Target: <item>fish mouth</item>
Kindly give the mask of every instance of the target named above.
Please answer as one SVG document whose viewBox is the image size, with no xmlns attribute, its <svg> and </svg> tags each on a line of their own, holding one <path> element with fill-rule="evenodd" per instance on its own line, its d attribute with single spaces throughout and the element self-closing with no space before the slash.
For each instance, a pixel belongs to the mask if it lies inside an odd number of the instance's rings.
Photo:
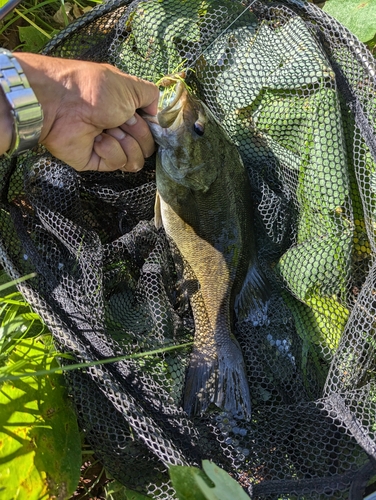
<svg viewBox="0 0 376 500">
<path fill-rule="evenodd" d="M 187 93 L 186 84 L 182 81 L 178 81 L 175 85 L 175 89 L 171 92 L 170 97 L 168 104 L 164 106 L 162 104 L 160 107 L 160 112 L 167 111 L 176 107 L 177 103 L 181 100 L 184 94 L 184 100 Z M 160 103 L 164 104 L 166 93 L 166 89 L 160 93 Z"/>
<path fill-rule="evenodd" d="M 163 128 L 171 128 L 171 127 L 181 111 L 182 112 L 187 101 L 188 95 L 187 91 L 183 82 L 178 82 L 174 91 L 170 98 L 170 100 L 166 106 L 159 106 L 157 115 L 149 115 L 145 113 L 142 113 L 142 117 L 150 123 L 158 124 Z M 160 96 L 159 103 L 165 103 L 165 91 L 161 91 Z"/>
<path fill-rule="evenodd" d="M 185 128 L 184 123 L 187 106 L 187 97 L 183 96 L 187 92 L 183 85 L 177 89 L 176 94 L 171 102 L 167 107 L 160 109 L 157 115 L 152 115 L 142 114 L 142 116 L 148 124 L 155 141 L 161 146 L 177 146 L 180 140 L 181 135 L 185 133 Z"/>
<path fill-rule="evenodd" d="M 156 115 L 151 115 L 144 113 L 140 113 L 143 119 L 145 119 L 145 122 L 146 120 L 148 124 L 160 125 L 158 120 L 158 116 Z"/>
<path fill-rule="evenodd" d="M 200 110 L 197 101 L 189 93 L 184 81 L 177 81 L 174 91 L 170 95 L 170 99 L 166 98 L 166 91 L 161 91 L 160 96 L 158 114 L 154 116 L 143 114 L 143 118 L 148 122 L 152 132 L 156 141 L 164 135 L 167 135 L 160 129 L 167 129 L 168 133 L 175 134 L 183 133 L 184 129 L 184 124 L 188 122 L 193 124 L 199 116 Z M 163 106 L 167 100 L 168 104 Z"/>
<path fill-rule="evenodd" d="M 168 129 L 172 132 L 177 132 L 184 125 L 184 115 L 187 109 L 189 109 L 189 96 L 185 85 L 181 80 L 176 84 L 175 93 L 167 106 L 161 108 L 157 115 L 160 126 L 165 129 Z M 164 92 L 162 95 L 162 101 L 163 103 Z"/>
<path fill-rule="evenodd" d="M 167 147 L 169 143 L 169 131 L 167 128 L 163 128 L 160 123 L 157 115 L 151 115 L 143 114 L 142 117 L 148 124 L 149 128 L 156 143 L 160 145 Z"/>
</svg>

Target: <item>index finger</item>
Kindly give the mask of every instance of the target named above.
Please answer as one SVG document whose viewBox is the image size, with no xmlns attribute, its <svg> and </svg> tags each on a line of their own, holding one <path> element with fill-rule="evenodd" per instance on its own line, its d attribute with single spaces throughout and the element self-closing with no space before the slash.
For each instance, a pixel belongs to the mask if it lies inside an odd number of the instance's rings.
<svg viewBox="0 0 376 500">
<path fill-rule="evenodd" d="M 149 127 L 145 120 L 140 116 L 136 113 L 133 118 L 135 123 L 131 124 L 125 123 L 119 127 L 128 134 L 132 136 L 139 144 L 145 158 L 149 157 L 154 153 L 155 149 L 155 143 Z"/>
</svg>

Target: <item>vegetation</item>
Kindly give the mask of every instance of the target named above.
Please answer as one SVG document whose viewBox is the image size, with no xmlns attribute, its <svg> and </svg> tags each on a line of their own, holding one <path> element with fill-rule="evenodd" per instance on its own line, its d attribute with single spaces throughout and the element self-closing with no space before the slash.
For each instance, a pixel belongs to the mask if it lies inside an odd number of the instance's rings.
<svg viewBox="0 0 376 500">
<path fill-rule="evenodd" d="M 0 466 L 0 485 L 7 484 L 7 497 L 32 500 L 51 498 L 54 494 L 58 498 L 96 498 L 121 499 L 132 498 L 140 500 L 146 497 L 134 492 L 128 492 L 119 484 L 108 479 L 103 468 L 96 460 L 80 434 L 74 413 L 63 389 L 62 376 L 57 370 L 57 353 L 53 348 L 51 336 L 40 317 L 34 313 L 5 273 L 0 272 L 0 438 L 2 442 Z M 0 46 L 10 49 L 37 52 L 57 33 L 73 20 L 99 4 L 102 0 L 43 0 L 25 0 L 0 22 Z M 221 500 L 249 498 L 239 485 L 219 468 L 209 462 L 203 462 L 203 471 L 196 468 L 171 467 L 171 479 L 180 499 L 216 499 Z M 376 6 L 374 0 L 329 0 L 319 3 L 321 7 L 349 28 L 376 56 Z M 43 370 L 46 375 L 36 376 L 34 372 Z M 0 8 L 6 4 L 6 0 L 0 0 Z"/>
<path fill-rule="evenodd" d="M 376 26 L 375 22 L 376 8 L 375 2 L 371 0 L 327 0 L 322 6 L 324 11 L 333 16 L 359 38 L 359 40 L 367 45 L 374 55 L 376 55 Z"/>
<path fill-rule="evenodd" d="M 0 46 L 12 50 L 20 50 L 32 52 L 37 52 L 57 33 L 75 19 L 87 12 L 97 4 L 102 3 L 102 0 L 72 0 L 68 2 L 56 0 L 46 0 L 39 2 L 36 0 L 28 0 L 21 3 L 0 22 Z M 0 8 L 6 4 L 7 0 L 0 0 Z"/>
</svg>

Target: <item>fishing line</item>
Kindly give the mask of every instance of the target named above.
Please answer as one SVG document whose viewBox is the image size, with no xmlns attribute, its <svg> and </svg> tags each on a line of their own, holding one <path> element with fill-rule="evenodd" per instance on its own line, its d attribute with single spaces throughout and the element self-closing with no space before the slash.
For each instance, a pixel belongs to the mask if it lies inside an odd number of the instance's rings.
<svg viewBox="0 0 376 500">
<path fill-rule="evenodd" d="M 193 67 L 201 56 L 225 33 L 228 31 L 231 26 L 245 14 L 256 1 L 257 0 L 252 0 L 246 7 L 229 25 L 220 33 L 218 35 L 192 62 L 191 65 Z"/>
</svg>

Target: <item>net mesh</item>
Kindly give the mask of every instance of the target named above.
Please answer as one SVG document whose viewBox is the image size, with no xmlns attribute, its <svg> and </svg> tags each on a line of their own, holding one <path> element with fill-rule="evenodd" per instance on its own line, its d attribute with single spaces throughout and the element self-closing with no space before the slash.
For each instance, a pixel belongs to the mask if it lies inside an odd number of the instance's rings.
<svg viewBox="0 0 376 500">
<path fill-rule="evenodd" d="M 202 416 L 188 418 L 180 407 L 195 325 L 176 252 L 162 230 L 154 227 L 155 157 L 139 173 L 77 173 L 41 148 L 13 160 L 1 159 L 0 253 L 3 265 L 14 278 L 36 270 L 37 276 L 19 288 L 51 329 L 58 349 L 72 354 L 77 362 L 158 350 L 155 354 L 70 372 L 66 377 L 82 430 L 99 458 L 114 477 L 130 488 L 161 499 L 175 498 L 168 476 L 168 465 L 198 465 L 207 457 L 232 474 L 254 499 L 305 498 L 360 498 L 370 478 L 376 474 L 375 300 L 376 154 L 376 65 L 370 53 L 348 30 L 313 5 L 294 0 L 245 2 L 226 0 L 114 1 L 99 6 L 61 32 L 44 50 L 49 55 L 111 63 L 125 71 L 153 81 L 184 66 L 192 68 L 189 84 L 218 118 L 241 153 L 251 183 L 259 261 L 272 287 L 267 322 L 236 322 L 235 332 L 245 359 L 252 402 L 252 420 L 246 421 L 213 407 Z"/>
</svg>

